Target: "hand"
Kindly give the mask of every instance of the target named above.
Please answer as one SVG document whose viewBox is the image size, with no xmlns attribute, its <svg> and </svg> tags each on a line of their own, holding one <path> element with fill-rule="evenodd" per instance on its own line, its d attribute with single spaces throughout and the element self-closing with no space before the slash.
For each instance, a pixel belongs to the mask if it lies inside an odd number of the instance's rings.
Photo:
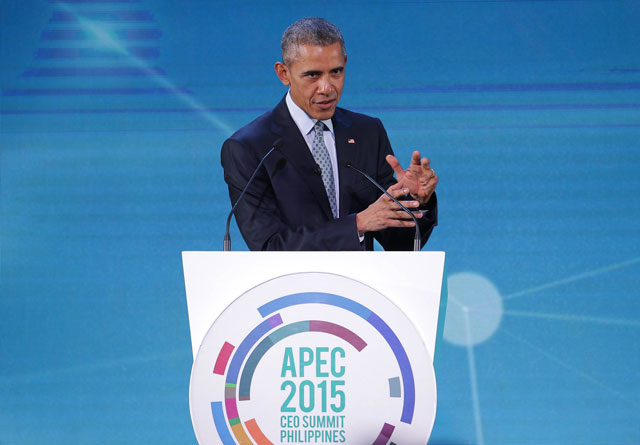
<svg viewBox="0 0 640 445">
<path fill-rule="evenodd" d="M 420 158 L 420 151 L 414 151 L 411 160 L 411 162 L 407 170 L 403 170 L 398 160 L 392 155 L 387 155 L 386 160 L 395 172 L 399 184 L 403 187 L 408 189 L 412 198 L 419 201 L 420 205 L 426 204 L 431 197 L 438 183 L 438 178 L 434 171 L 430 166 L 430 162 L 428 158 Z"/>
<path fill-rule="evenodd" d="M 385 194 L 382 194 L 379 198 L 366 209 L 356 215 L 356 223 L 358 232 L 362 234 L 371 231 L 376 231 L 391 227 L 414 227 L 415 225 L 411 217 Z M 404 188 L 398 182 L 387 189 L 387 190 L 395 199 L 405 195 L 410 191 L 406 188 Z M 400 201 L 406 208 L 417 208 L 420 204 L 416 201 Z M 414 216 L 418 218 L 422 217 L 422 212 L 414 212 Z"/>
</svg>

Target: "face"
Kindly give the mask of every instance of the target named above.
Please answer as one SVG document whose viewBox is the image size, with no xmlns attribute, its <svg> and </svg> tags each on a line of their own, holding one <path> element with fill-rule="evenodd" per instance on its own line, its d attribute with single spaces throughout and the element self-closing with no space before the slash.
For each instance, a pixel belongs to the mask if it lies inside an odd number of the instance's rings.
<svg viewBox="0 0 640 445">
<path fill-rule="evenodd" d="M 296 59 L 288 65 L 278 62 L 275 67 L 276 73 L 284 85 L 290 87 L 291 96 L 294 102 L 310 116 L 314 119 L 325 120 L 332 118 L 341 95 L 344 83 L 345 69 L 347 57 L 343 52 L 341 43 L 337 42 L 326 47 L 306 45 L 299 45 Z"/>
</svg>

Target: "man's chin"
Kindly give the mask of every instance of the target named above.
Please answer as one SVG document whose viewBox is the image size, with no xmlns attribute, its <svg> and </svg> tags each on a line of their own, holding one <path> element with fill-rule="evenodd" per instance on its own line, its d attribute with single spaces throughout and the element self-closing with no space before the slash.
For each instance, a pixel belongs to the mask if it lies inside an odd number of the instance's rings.
<svg viewBox="0 0 640 445">
<path fill-rule="evenodd" d="M 320 120 L 328 120 L 332 118 L 335 112 L 335 107 L 331 107 L 330 109 L 324 110 L 314 110 L 314 113 L 310 115 L 313 119 Z"/>
</svg>

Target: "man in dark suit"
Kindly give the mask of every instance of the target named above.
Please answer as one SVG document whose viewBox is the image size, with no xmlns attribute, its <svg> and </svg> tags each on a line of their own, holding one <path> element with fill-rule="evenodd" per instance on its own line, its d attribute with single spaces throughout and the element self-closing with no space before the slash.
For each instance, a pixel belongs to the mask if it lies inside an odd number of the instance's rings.
<svg viewBox="0 0 640 445">
<path fill-rule="evenodd" d="M 427 159 L 414 152 L 409 166 L 405 171 L 393 155 L 387 135 L 380 120 L 337 107 L 343 87 L 347 57 L 343 37 L 336 26 L 320 18 L 308 18 L 297 21 L 286 30 L 282 39 L 283 62 L 276 63 L 275 69 L 279 78 L 290 90 L 276 107 L 239 130 L 223 144 L 221 158 L 232 203 L 236 202 L 242 190 L 260 161 L 277 140 L 278 148 L 268 156 L 236 210 L 237 223 L 250 250 L 372 250 L 375 237 L 386 250 L 410 250 L 413 246 L 414 224 L 410 217 L 359 173 L 349 166 L 354 166 L 370 175 L 416 215 L 424 244 L 437 222 L 437 205 L 435 191 L 438 180 Z"/>
</svg>

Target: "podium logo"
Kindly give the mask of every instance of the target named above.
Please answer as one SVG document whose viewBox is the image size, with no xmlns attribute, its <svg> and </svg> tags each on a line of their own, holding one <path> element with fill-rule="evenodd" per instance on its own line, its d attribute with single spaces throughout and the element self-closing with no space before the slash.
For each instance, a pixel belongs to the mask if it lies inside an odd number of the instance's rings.
<svg viewBox="0 0 640 445">
<path fill-rule="evenodd" d="M 261 284 L 236 299 L 213 324 L 204 339 L 193 366 L 190 391 L 190 404 L 195 433 L 200 443 L 251 444 L 415 443 L 426 443 L 435 418 L 436 390 L 432 362 L 418 333 L 407 317 L 386 297 L 359 282 L 336 275 L 320 273 L 303 273 L 284 276 Z"/>
</svg>

